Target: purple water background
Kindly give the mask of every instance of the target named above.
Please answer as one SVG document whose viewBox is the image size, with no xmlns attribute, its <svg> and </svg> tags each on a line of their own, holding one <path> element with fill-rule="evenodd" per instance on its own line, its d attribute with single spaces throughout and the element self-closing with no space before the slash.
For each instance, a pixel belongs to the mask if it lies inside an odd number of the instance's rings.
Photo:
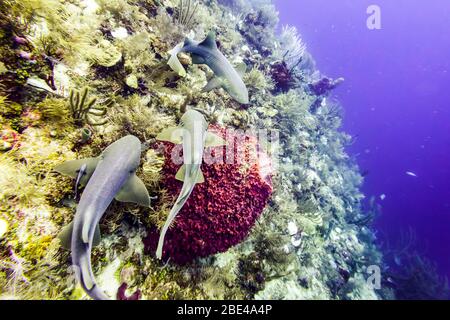
<svg viewBox="0 0 450 320">
<path fill-rule="evenodd" d="M 341 87 L 334 91 L 333 96 L 341 102 L 345 111 L 344 130 L 357 137 L 356 143 L 347 149 L 351 155 L 355 156 L 362 171 L 368 171 L 363 190 L 367 197 L 376 196 L 383 209 L 375 225 L 380 238 L 394 243 L 399 237 L 401 232 L 413 228 L 417 234 L 418 245 L 427 256 L 436 262 L 441 273 L 450 277 L 450 0 L 276 0 L 281 23 L 296 26 L 316 61 L 318 69 L 324 74 L 333 77 L 343 76 L 346 81 Z M 366 25 L 368 5 L 377 4 L 381 9 L 382 30 L 369 30 Z M 418 177 L 409 176 L 405 172 L 414 172 Z M 379 197 L 383 194 L 387 196 L 383 202 Z"/>
</svg>

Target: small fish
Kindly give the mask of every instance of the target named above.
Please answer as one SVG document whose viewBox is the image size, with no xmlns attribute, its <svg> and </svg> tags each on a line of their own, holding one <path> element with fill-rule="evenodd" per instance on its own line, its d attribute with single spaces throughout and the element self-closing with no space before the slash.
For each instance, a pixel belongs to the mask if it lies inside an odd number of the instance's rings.
<svg viewBox="0 0 450 320">
<path fill-rule="evenodd" d="M 92 247 L 100 242 L 99 222 L 111 202 L 115 199 L 122 202 L 132 202 L 147 207 L 151 206 L 148 192 L 144 184 L 135 174 L 140 162 L 141 146 L 139 139 L 133 136 L 126 136 L 107 147 L 99 157 L 65 162 L 53 169 L 57 172 L 76 178 L 80 184 L 86 186 L 82 195 L 73 221 L 63 229 L 59 236 L 62 245 L 71 250 L 72 260 L 78 281 L 89 296 L 94 299 L 106 300 L 110 298 L 97 286 L 92 270 L 90 258 Z M 79 173 L 85 164 L 84 174 Z"/>
<path fill-rule="evenodd" d="M 416 174 L 413 172 L 408 171 L 408 172 L 405 173 L 408 175 L 414 177 L 418 177 L 417 174 Z"/>
<path fill-rule="evenodd" d="M 210 32 L 204 41 L 198 42 L 186 38 L 184 42 L 179 44 L 169 52 L 171 56 L 168 62 L 169 66 L 181 76 L 186 76 L 186 71 L 178 59 L 177 54 L 183 52 L 190 53 L 194 64 L 205 64 L 212 69 L 215 75 L 202 91 L 209 91 L 221 87 L 225 89 L 234 99 L 240 103 L 245 104 L 249 104 L 249 97 L 248 90 L 242 79 L 246 71 L 246 66 L 242 64 L 235 68 L 231 64 L 223 54 L 219 50 L 217 46 L 214 32 Z"/>
<path fill-rule="evenodd" d="M 383 202 L 386 198 L 386 195 L 385 194 L 381 194 L 380 197 L 380 198 Z"/>
<path fill-rule="evenodd" d="M 204 177 L 200 167 L 203 160 L 203 155 L 205 147 L 216 147 L 225 145 L 227 143 L 220 137 L 207 131 L 208 125 L 204 117 L 200 112 L 193 110 L 189 110 L 181 117 L 181 126 L 164 130 L 157 136 L 157 140 L 171 142 L 175 144 L 182 144 L 183 148 L 183 165 L 176 174 L 176 179 L 184 182 L 180 193 L 161 231 L 157 248 L 156 255 L 158 259 L 162 259 L 162 253 L 165 236 L 170 226 L 190 196 L 196 184 L 204 182 Z"/>
</svg>

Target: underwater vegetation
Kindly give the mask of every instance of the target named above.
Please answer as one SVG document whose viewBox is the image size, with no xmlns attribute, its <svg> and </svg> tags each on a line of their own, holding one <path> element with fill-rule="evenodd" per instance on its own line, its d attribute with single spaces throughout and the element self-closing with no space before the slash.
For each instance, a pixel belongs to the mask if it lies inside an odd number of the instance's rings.
<svg viewBox="0 0 450 320">
<path fill-rule="evenodd" d="M 327 95 L 340 82 L 321 75 L 297 30 L 287 26 L 277 35 L 278 15 L 271 1 L 107 0 L 75 1 L 53 0 L 0 0 L 0 299 L 88 299 L 94 288 L 100 288 L 108 298 L 130 299 L 381 299 L 389 295 L 377 291 L 367 280 L 367 266 L 383 266 L 382 255 L 376 245 L 370 217 L 361 207 L 363 177 L 344 149 L 353 139 L 341 131 L 341 107 Z M 183 115 L 194 110 L 205 118 L 211 132 L 230 143 L 240 136 L 231 156 L 238 163 L 202 164 L 204 183 L 194 183 L 192 191 L 168 229 L 162 249 L 162 261 L 157 258 L 156 251 L 160 234 L 183 186 L 176 176 L 181 166 L 170 161 L 170 155 L 177 145 L 157 140 L 165 130 L 180 124 Z M 82 210 L 92 199 L 97 179 L 77 186 L 91 168 L 83 165 L 82 159 L 95 159 L 111 146 L 130 135 L 136 138 L 132 169 L 148 193 L 149 207 L 112 200 L 120 188 L 109 190 L 109 198 L 93 220 Z M 58 236 L 72 220 L 82 235 L 81 224 L 86 224 L 91 243 L 98 223 L 102 236 L 99 245 L 79 254 L 65 250 Z M 67 177 L 55 172 L 55 168 L 75 158 L 79 166 Z M 94 169 L 106 171 L 109 177 L 121 176 L 120 170 L 112 170 L 117 163 L 111 160 L 111 166 Z M 219 155 L 225 148 L 219 144 L 205 150 L 211 155 Z M 254 133 L 259 130 L 268 130 L 272 133 L 266 142 Z M 76 266 L 91 275 L 81 282 Z M 213 53 L 217 59 L 209 61 L 206 53 Z"/>
</svg>

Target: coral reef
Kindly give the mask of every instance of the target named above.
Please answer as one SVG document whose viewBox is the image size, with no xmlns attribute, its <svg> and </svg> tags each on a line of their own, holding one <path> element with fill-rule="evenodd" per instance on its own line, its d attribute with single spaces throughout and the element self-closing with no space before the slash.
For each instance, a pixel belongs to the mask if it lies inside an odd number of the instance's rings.
<svg viewBox="0 0 450 320">
<path fill-rule="evenodd" d="M 232 132 L 212 126 L 209 131 L 225 138 L 228 144 L 233 146 L 234 154 L 227 154 L 225 163 L 203 164 L 202 169 L 206 182 L 197 185 L 193 193 L 177 217 L 175 223 L 171 227 L 167 235 L 162 256 L 182 265 L 198 257 L 203 257 L 222 252 L 239 243 L 246 238 L 250 230 L 266 205 L 272 191 L 271 182 L 271 168 L 268 156 L 258 152 L 257 138 Z M 175 175 L 179 168 L 172 161 L 173 146 L 165 145 L 164 153 L 166 160 L 162 173 L 165 177 L 162 184 L 174 197 L 180 192 L 181 183 L 175 180 Z M 150 254 L 155 251 L 156 245 L 159 235 L 159 229 L 149 233 L 148 238 L 145 242 Z M 211 151 L 211 156 L 221 158 L 226 151 L 222 146 Z"/>
<path fill-rule="evenodd" d="M 105 236 L 92 253 L 92 266 L 100 285 L 109 296 L 124 299 L 376 299 L 393 296 L 370 285 L 367 267 L 384 265 L 370 225 L 373 214 L 364 212 L 360 203 L 364 196 L 359 190 L 364 178 L 344 149 L 353 139 L 339 130 L 341 123 L 340 106 L 326 95 L 336 84 L 320 74 L 297 31 L 287 26 L 277 37 L 278 15 L 271 1 L 179 0 L 101 0 L 89 1 L 7 0 L 0 4 L 0 299 L 88 299 L 76 282 L 68 253 L 61 248 L 56 234 L 73 219 L 76 205 L 73 180 L 55 174 L 51 169 L 64 161 L 96 156 L 109 144 L 128 134 L 137 136 L 145 147 L 137 174 L 144 182 L 152 199 L 151 208 L 112 202 L 99 226 Z M 219 134 L 238 129 L 254 131 L 270 130 L 269 139 L 256 141 L 251 135 L 243 144 L 248 152 L 266 155 L 271 169 L 249 160 L 239 164 L 204 165 L 206 184 L 197 186 L 190 200 L 170 231 L 163 264 L 154 258 L 155 237 L 165 220 L 180 186 L 174 177 L 177 168 L 166 159 L 173 145 L 157 146 L 155 138 L 163 129 L 174 125 L 189 107 L 201 111 Z M 249 91 L 249 104 L 244 107 L 221 90 L 201 91 L 213 73 L 206 65 L 193 64 L 191 57 L 180 55 L 179 60 L 188 72 L 183 79 L 168 67 L 169 51 L 187 35 L 200 41 L 211 31 L 216 32 L 218 49 L 235 65 L 244 62 L 248 67 L 243 79 Z"/>
</svg>

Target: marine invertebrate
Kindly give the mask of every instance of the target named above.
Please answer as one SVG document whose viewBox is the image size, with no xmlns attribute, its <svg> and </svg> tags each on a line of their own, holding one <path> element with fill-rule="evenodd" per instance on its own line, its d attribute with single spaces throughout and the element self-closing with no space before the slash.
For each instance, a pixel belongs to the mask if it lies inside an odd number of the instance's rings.
<svg viewBox="0 0 450 320">
<path fill-rule="evenodd" d="M 81 125 L 85 122 L 90 125 L 95 126 L 99 126 L 104 125 L 107 121 L 106 119 L 95 121 L 92 117 L 101 117 L 107 114 L 107 110 L 105 106 L 96 106 L 97 98 L 92 98 L 87 101 L 89 90 L 86 86 L 81 92 L 76 90 L 71 90 L 69 97 L 69 105 L 70 111 L 74 120 L 76 125 Z M 108 105 L 112 104 L 111 100 Z"/>
<path fill-rule="evenodd" d="M 275 93 L 280 92 L 286 93 L 291 89 L 295 87 L 297 81 L 293 72 L 293 70 L 289 69 L 285 61 L 275 63 L 271 65 L 271 75 L 272 79 L 275 84 Z"/>
<path fill-rule="evenodd" d="M 7 151 L 13 148 L 19 144 L 19 133 L 12 129 L 2 129 L 0 132 L 0 151 Z"/>
<path fill-rule="evenodd" d="M 286 63 L 290 70 L 293 70 L 301 61 L 306 51 L 306 46 L 298 32 L 296 28 L 292 26 L 288 25 L 284 26 L 280 36 L 278 46 L 274 52 L 274 56 Z"/>
<path fill-rule="evenodd" d="M 317 81 L 310 84 L 309 83 L 309 88 L 312 92 L 314 94 L 317 96 L 325 95 L 327 94 L 338 86 L 344 82 L 344 78 L 338 78 L 333 80 L 333 79 L 327 77 L 323 77 L 323 78 Z"/>
<path fill-rule="evenodd" d="M 177 22 L 182 25 L 183 25 L 187 28 L 189 28 L 190 27 L 197 10 L 199 3 L 198 1 L 192 0 L 179 0 L 177 16 Z"/>
<path fill-rule="evenodd" d="M 192 261 L 195 257 L 205 257 L 219 252 L 223 252 L 245 239 L 264 208 L 272 192 L 271 169 L 270 161 L 265 153 L 258 149 L 257 139 L 253 136 L 216 127 L 210 127 L 211 131 L 225 139 L 231 148 L 231 154 L 227 155 L 227 163 L 206 164 L 202 165 L 205 182 L 196 186 L 187 202 L 181 210 L 174 224 L 167 233 L 162 257 L 181 264 Z M 164 174 L 163 184 L 171 194 L 178 194 L 181 187 L 179 182 L 174 177 L 179 168 L 171 159 L 171 155 L 174 148 L 172 144 L 164 143 L 164 151 L 166 162 L 163 170 Z M 145 241 L 147 252 L 154 252 L 158 237 L 158 229 L 152 229 Z M 222 155 L 223 147 L 210 150 L 213 157 Z"/>
<path fill-rule="evenodd" d="M 242 35 L 246 38 L 247 42 L 258 50 L 263 57 L 269 57 L 272 53 L 274 37 L 274 29 L 278 22 L 278 14 L 276 8 L 270 4 L 263 4 L 246 15 L 242 21 L 238 24 L 238 29 Z"/>
</svg>

